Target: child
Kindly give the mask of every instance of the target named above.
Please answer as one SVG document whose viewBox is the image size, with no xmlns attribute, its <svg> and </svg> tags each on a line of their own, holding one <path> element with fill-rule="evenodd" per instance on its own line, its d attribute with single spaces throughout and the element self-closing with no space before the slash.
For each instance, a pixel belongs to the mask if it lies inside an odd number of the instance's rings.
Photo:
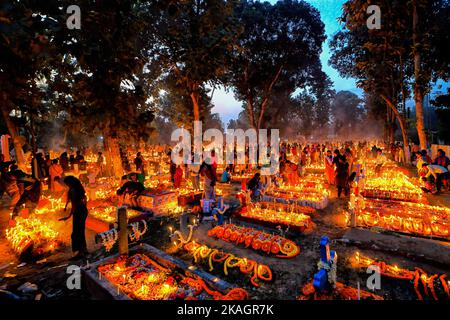
<svg viewBox="0 0 450 320">
<path fill-rule="evenodd" d="M 212 210 L 213 217 L 214 215 L 217 220 L 219 226 L 223 224 L 224 217 L 224 213 L 228 210 L 229 206 L 224 204 L 224 200 L 223 197 L 219 197 L 217 202 L 217 206 Z"/>
<path fill-rule="evenodd" d="M 231 178 L 230 169 L 228 166 L 225 171 L 223 173 L 221 177 L 221 182 L 224 183 L 229 183 L 231 182 Z"/>
</svg>

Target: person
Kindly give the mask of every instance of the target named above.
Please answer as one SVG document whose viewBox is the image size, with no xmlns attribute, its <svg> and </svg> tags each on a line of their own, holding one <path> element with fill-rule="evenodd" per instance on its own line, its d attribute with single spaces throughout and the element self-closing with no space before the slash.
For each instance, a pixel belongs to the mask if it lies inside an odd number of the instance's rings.
<svg viewBox="0 0 450 320">
<path fill-rule="evenodd" d="M 75 157 L 72 153 L 69 157 L 69 166 L 70 170 L 74 170 L 75 169 L 76 159 L 75 161 Z"/>
<path fill-rule="evenodd" d="M 58 219 L 61 221 L 65 221 L 72 217 L 72 232 L 71 236 L 73 257 L 69 260 L 76 260 L 85 257 L 88 253 L 85 234 L 85 224 L 88 214 L 86 193 L 79 179 L 72 176 L 66 176 L 63 181 L 69 187 L 66 205 L 63 211 L 66 211 L 69 203 L 71 204 L 71 207 L 69 216 Z"/>
<path fill-rule="evenodd" d="M 99 176 L 104 176 L 105 172 L 104 171 L 104 166 L 105 158 L 102 153 L 103 152 L 98 152 L 97 160 L 96 162 L 99 169 Z"/>
<path fill-rule="evenodd" d="M 200 165 L 195 163 L 194 160 L 194 156 L 192 153 L 192 157 L 191 162 L 188 166 L 189 173 L 193 188 L 196 191 L 200 190 L 200 180 L 199 173 Z"/>
<path fill-rule="evenodd" d="M 168 155 L 169 157 L 169 173 L 170 171 L 171 182 L 174 183 L 174 178 L 177 166 L 176 165 L 174 162 L 171 157 L 172 151 L 169 151 Z"/>
<path fill-rule="evenodd" d="M 291 162 L 292 161 L 287 161 L 285 169 L 285 172 L 287 176 L 288 184 L 291 185 L 296 185 L 298 181 L 299 176 L 298 175 L 298 169 L 296 164 Z"/>
<path fill-rule="evenodd" d="M 45 165 L 45 161 L 43 157 L 42 153 L 37 153 L 35 157 L 32 158 L 31 162 L 32 176 L 37 179 L 41 180 L 45 179 L 46 175 Z"/>
<path fill-rule="evenodd" d="M 52 166 L 52 161 L 49 154 L 48 153 L 45 157 L 44 165 L 45 169 L 45 173 L 46 177 L 49 177 L 49 171 L 51 164 Z"/>
<path fill-rule="evenodd" d="M 174 188 L 178 189 L 179 188 L 180 188 L 182 183 L 183 177 L 183 168 L 182 170 L 181 165 L 177 165 L 176 171 L 174 177 Z"/>
<path fill-rule="evenodd" d="M 61 192 L 63 189 L 59 182 L 59 179 L 62 178 L 63 172 L 64 172 L 62 166 L 58 164 L 58 159 L 56 159 L 52 160 L 52 163 L 49 168 L 50 184 L 50 190 L 53 192 Z"/>
<path fill-rule="evenodd" d="M 79 163 L 84 161 L 84 156 L 82 155 L 80 150 L 77 150 L 76 153 L 75 159 L 75 163 L 79 164 L 81 164 Z"/>
<path fill-rule="evenodd" d="M 231 181 L 230 167 L 227 167 L 223 173 L 222 174 L 222 178 L 221 176 L 220 182 L 225 183 L 230 183 Z"/>
<path fill-rule="evenodd" d="M 423 160 L 427 163 L 432 163 L 432 159 L 431 158 L 428 154 L 427 149 L 426 151 L 425 149 L 420 151 L 420 154 Z"/>
<path fill-rule="evenodd" d="M 30 201 L 34 207 L 37 205 L 41 196 L 41 185 L 40 181 L 32 176 L 27 174 L 22 171 L 17 169 L 18 170 L 11 171 L 11 174 L 15 176 L 21 195 L 13 210 L 12 216 L 13 218 L 17 216 L 19 211 L 20 207 Z"/>
<path fill-rule="evenodd" d="M 20 191 L 17 182 L 17 178 L 12 173 L 8 171 L 8 166 L 4 165 L 0 167 L 1 171 L 0 182 L 0 200 L 5 192 L 11 199 L 9 205 L 10 210 L 13 210 L 20 198 Z M 18 167 L 13 165 L 12 167 Z"/>
<path fill-rule="evenodd" d="M 121 187 L 116 191 L 117 195 L 122 196 L 123 196 L 122 199 L 121 204 L 124 201 L 126 196 L 129 195 L 130 199 L 131 206 L 134 207 L 139 208 L 138 204 L 137 199 L 140 195 L 145 189 L 145 187 L 142 183 L 137 180 L 137 174 L 133 173 L 128 176 L 126 175 L 122 177 L 122 181 L 123 183 Z M 131 180 L 127 180 L 129 176 Z"/>
<path fill-rule="evenodd" d="M 331 150 L 327 150 L 326 155 L 324 159 L 325 165 L 325 174 L 329 185 L 333 185 L 334 183 L 334 173 L 333 158 Z"/>
<path fill-rule="evenodd" d="M 335 149 L 335 157 L 334 161 L 336 168 L 335 175 L 335 179 L 337 187 L 338 193 L 338 197 L 339 199 L 343 190 L 346 197 L 349 195 L 349 180 L 348 182 L 349 174 L 349 166 L 347 161 L 346 160 L 345 156 L 341 155 L 339 151 Z"/>
<path fill-rule="evenodd" d="M 349 165 L 349 171 L 351 172 L 353 170 L 354 156 L 352 150 L 350 148 L 346 148 L 345 151 L 344 155 L 346 158 Z"/>
<path fill-rule="evenodd" d="M 438 165 L 430 165 L 427 163 L 423 163 L 422 166 L 422 170 L 424 174 L 424 178 L 427 179 L 433 179 L 436 185 L 437 192 L 440 192 L 442 187 L 443 181 L 444 179 L 447 182 L 449 178 L 449 173 L 448 169 L 442 166 Z"/>
<path fill-rule="evenodd" d="M 135 167 L 137 172 L 143 173 L 143 169 L 144 163 L 143 158 L 141 154 L 141 152 L 138 152 L 134 160 Z"/>
<path fill-rule="evenodd" d="M 378 148 L 377 151 L 377 156 L 375 161 L 376 165 L 375 166 L 375 170 L 374 170 L 377 175 L 380 175 L 382 167 L 384 166 L 387 160 L 386 156 L 385 155 L 382 150 L 383 149 Z"/>
<path fill-rule="evenodd" d="M 217 156 L 214 148 L 213 150 L 212 148 L 211 153 L 211 162 L 210 162 L 212 167 L 214 171 L 214 174 L 217 174 L 217 170 L 218 164 Z"/>
<path fill-rule="evenodd" d="M 229 205 L 227 205 L 224 203 L 224 199 L 223 197 L 219 197 L 217 200 L 217 204 L 213 206 L 212 213 L 213 217 L 214 215 L 217 220 L 217 224 L 219 225 L 222 225 L 224 220 L 224 216 L 225 212 L 229 209 Z"/>
<path fill-rule="evenodd" d="M 199 171 L 200 175 L 204 177 L 204 196 L 203 198 L 207 200 L 215 199 L 215 187 L 217 179 L 213 167 L 205 161 L 204 160 L 200 167 Z"/>
<path fill-rule="evenodd" d="M 398 148 L 397 155 L 399 164 L 402 166 L 406 164 L 405 154 L 403 146 L 399 145 L 398 144 Z"/>
<path fill-rule="evenodd" d="M 60 155 L 59 162 L 64 172 L 69 170 L 69 159 L 67 153 L 68 152 L 64 152 Z"/>
<path fill-rule="evenodd" d="M 87 169 L 86 167 L 87 165 L 83 155 L 82 155 L 80 150 L 78 150 L 76 151 L 75 162 L 73 163 L 77 164 L 78 168 L 78 170 L 82 170 L 83 171 Z"/>
<path fill-rule="evenodd" d="M 259 189 L 260 185 L 260 173 L 256 172 L 253 177 L 248 181 L 247 186 L 247 190 L 250 190 L 251 192 L 252 198 L 258 198 L 260 195 Z"/>
<path fill-rule="evenodd" d="M 434 161 L 433 162 L 434 165 L 438 165 L 448 169 L 448 167 L 450 164 L 450 160 L 446 155 L 444 150 L 440 149 L 438 149 L 438 154 Z"/>
</svg>

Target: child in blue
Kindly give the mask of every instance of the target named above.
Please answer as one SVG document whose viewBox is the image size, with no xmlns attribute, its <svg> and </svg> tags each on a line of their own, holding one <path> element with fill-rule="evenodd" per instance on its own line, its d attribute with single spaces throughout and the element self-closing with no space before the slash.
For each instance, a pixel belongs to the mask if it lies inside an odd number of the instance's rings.
<svg viewBox="0 0 450 320">
<path fill-rule="evenodd" d="M 224 218 L 224 214 L 229 207 L 229 206 L 224 204 L 224 199 L 223 197 L 219 197 L 217 200 L 217 205 L 212 211 L 212 213 L 216 218 L 218 222 L 218 225 L 222 225 L 223 223 Z"/>
<path fill-rule="evenodd" d="M 223 173 L 221 177 L 221 182 L 224 183 L 229 183 L 231 182 L 231 178 L 230 169 L 228 166 L 225 171 Z"/>
</svg>

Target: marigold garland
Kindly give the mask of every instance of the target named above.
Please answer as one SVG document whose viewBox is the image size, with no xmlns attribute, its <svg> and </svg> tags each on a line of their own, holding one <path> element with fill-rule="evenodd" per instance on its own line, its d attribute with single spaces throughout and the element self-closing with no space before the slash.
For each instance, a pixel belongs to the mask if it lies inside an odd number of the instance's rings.
<svg viewBox="0 0 450 320">
<path fill-rule="evenodd" d="M 256 250 L 260 250 L 268 254 L 272 254 L 279 258 L 292 258 L 299 254 L 300 250 L 299 246 L 292 241 L 277 235 L 273 235 L 250 228 L 241 227 L 233 224 L 226 224 L 228 225 L 217 226 L 207 232 L 209 237 L 216 237 L 229 242 L 233 242 L 236 244 L 244 244 L 246 248 L 251 246 L 252 249 Z"/>
<path fill-rule="evenodd" d="M 438 275 L 436 274 L 429 276 L 423 269 L 416 267 L 414 271 L 409 270 L 390 265 L 382 261 L 378 261 L 361 255 L 357 252 L 352 261 L 356 267 L 367 267 L 371 265 L 379 268 L 381 275 L 395 279 L 412 281 L 416 295 L 419 300 L 423 300 L 425 297 L 434 299 L 435 300 L 439 300 L 439 296 L 436 291 L 436 285 L 446 294 L 446 299 L 450 299 L 449 285 L 446 279 L 446 274 Z"/>
<path fill-rule="evenodd" d="M 219 250 L 210 248 L 205 245 L 203 245 L 193 242 L 191 242 L 184 245 L 184 249 L 192 254 L 194 258 L 194 262 L 198 263 L 202 260 L 208 260 L 209 271 L 214 270 L 213 262 L 219 263 L 223 263 L 223 273 L 228 276 L 230 268 L 239 268 L 241 273 L 251 275 L 251 282 L 254 286 L 258 287 L 257 279 L 268 282 L 271 281 L 273 277 L 271 269 L 267 265 L 259 264 L 253 260 L 245 258 L 241 258 L 229 253 L 219 252 Z"/>
</svg>

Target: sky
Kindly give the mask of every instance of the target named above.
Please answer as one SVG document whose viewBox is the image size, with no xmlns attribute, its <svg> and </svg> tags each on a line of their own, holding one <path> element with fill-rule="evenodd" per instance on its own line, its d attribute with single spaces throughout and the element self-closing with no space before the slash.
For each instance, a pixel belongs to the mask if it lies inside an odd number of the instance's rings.
<svg viewBox="0 0 450 320">
<path fill-rule="evenodd" d="M 340 23 L 337 20 L 342 12 L 342 5 L 347 0 L 304 0 L 319 10 L 322 20 L 325 25 L 325 30 L 327 38 L 323 46 L 323 51 L 321 55 L 321 59 L 323 71 L 330 77 L 334 84 L 335 91 L 348 90 L 360 95 L 362 91 L 356 87 L 356 83 L 354 79 L 344 79 L 340 77 L 337 71 L 328 65 L 328 61 L 331 55 L 331 54 L 328 44 L 333 34 L 337 32 L 341 27 Z M 242 103 L 234 99 L 234 95 L 231 91 L 227 92 L 223 89 L 215 89 L 212 101 L 214 105 L 212 112 L 219 113 L 223 122 L 227 124 L 230 119 L 236 119 L 242 108 Z M 276 0 L 275 0 L 268 1 L 275 4 Z"/>
</svg>

